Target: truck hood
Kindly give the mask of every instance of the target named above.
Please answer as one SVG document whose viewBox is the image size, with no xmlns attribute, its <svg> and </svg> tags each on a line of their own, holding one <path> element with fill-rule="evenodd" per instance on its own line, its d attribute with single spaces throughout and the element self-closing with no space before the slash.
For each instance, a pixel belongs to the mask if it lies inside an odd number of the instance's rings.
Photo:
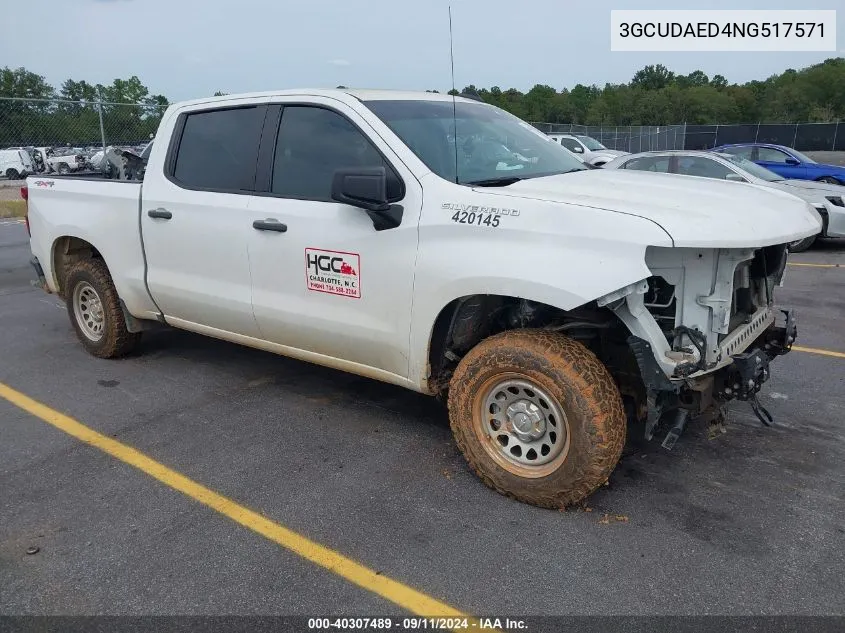
<svg viewBox="0 0 845 633">
<path fill-rule="evenodd" d="M 499 189 L 483 188 L 484 193 L 495 193 L 504 197 L 569 204 L 637 216 L 656 223 L 671 237 L 675 245 L 681 247 L 724 248 L 757 247 L 794 241 L 819 233 L 822 228 L 821 216 L 807 202 L 791 194 L 763 186 L 678 175 L 619 170 L 596 169 L 524 180 Z M 522 215 L 529 217 L 530 209 L 526 203 Z M 507 205 L 517 208 L 521 206 L 515 201 L 509 201 Z"/>
</svg>

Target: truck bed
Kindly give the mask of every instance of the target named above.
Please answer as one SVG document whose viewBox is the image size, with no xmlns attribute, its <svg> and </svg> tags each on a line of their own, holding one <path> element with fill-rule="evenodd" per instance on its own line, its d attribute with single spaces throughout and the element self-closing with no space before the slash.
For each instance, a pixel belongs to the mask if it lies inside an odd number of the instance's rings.
<svg viewBox="0 0 845 633">
<path fill-rule="evenodd" d="M 73 258 L 66 256 L 77 248 L 85 248 L 86 244 L 96 244 L 98 253 L 106 261 L 119 294 L 133 314 L 155 314 L 155 307 L 145 288 L 145 264 L 140 227 L 141 182 L 112 180 L 96 175 L 51 175 L 27 177 L 28 197 L 28 219 L 30 228 L 32 252 L 37 258 L 44 272 L 48 288 L 53 292 L 59 291 L 61 272 L 56 270 L 57 262 L 66 262 Z"/>
</svg>

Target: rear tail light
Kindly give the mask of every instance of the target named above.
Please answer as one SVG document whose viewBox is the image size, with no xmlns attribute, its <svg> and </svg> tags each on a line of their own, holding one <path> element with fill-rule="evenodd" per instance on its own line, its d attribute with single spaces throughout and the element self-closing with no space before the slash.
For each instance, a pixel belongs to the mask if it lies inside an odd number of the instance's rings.
<svg viewBox="0 0 845 633">
<path fill-rule="evenodd" d="M 31 237 L 31 231 L 28 216 L 28 186 L 25 185 L 20 188 L 20 193 L 21 197 L 25 202 L 26 210 L 24 218 L 25 224 L 26 229 L 29 236 Z"/>
</svg>

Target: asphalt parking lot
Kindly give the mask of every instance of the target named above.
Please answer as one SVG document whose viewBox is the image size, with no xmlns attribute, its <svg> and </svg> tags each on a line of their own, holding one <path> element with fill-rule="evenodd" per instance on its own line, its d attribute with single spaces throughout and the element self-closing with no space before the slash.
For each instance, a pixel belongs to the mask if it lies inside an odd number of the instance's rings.
<svg viewBox="0 0 845 633">
<path fill-rule="evenodd" d="M 452 441 L 444 409 L 433 400 L 395 387 L 182 332 L 165 330 L 146 335 L 139 352 L 121 361 L 96 360 L 82 351 L 59 300 L 31 287 L 27 235 L 21 223 L 0 220 L 0 384 L 7 388 L 0 400 L 0 614 L 408 614 L 406 586 L 462 612 L 480 615 L 599 614 L 845 614 L 845 259 L 845 241 L 827 241 L 794 259 L 786 279 L 778 299 L 799 311 L 799 345 L 803 348 L 778 360 L 761 400 L 776 418 L 774 427 L 764 428 L 744 403 L 732 407 L 726 434 L 708 440 L 705 427 L 692 425 L 670 453 L 656 443 L 625 456 L 607 486 L 591 497 L 586 508 L 557 512 L 530 507 L 494 494 L 472 475 Z M 41 418 L 59 412 L 232 502 L 220 511 L 81 440 L 10 402 L 10 389 L 47 406 Z M 395 585 L 380 585 L 364 572 L 349 572 L 340 559 L 355 561 Z M 292 550 L 298 534 L 327 549 Z M 254 511 L 242 523 L 232 520 L 240 507 Z M 255 529 L 256 517 L 278 528 Z"/>
</svg>

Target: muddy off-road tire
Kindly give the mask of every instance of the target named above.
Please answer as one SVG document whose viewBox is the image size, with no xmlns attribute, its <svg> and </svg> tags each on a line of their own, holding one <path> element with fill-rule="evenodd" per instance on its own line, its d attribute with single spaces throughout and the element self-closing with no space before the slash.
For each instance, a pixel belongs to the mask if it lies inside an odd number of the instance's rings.
<svg viewBox="0 0 845 633">
<path fill-rule="evenodd" d="M 578 502 L 605 483 L 620 458 L 625 441 L 626 419 L 619 390 L 608 371 L 595 355 L 579 342 L 556 333 L 536 330 L 513 330 L 483 340 L 461 360 L 451 380 L 448 403 L 451 427 L 457 443 L 472 469 L 488 486 L 505 495 L 530 504 L 548 508 L 563 508 Z"/>
<path fill-rule="evenodd" d="M 105 263 L 99 259 L 89 259 L 75 263 L 68 271 L 63 292 L 71 322 L 81 343 L 89 353 L 100 358 L 117 358 L 127 354 L 136 346 L 141 334 L 128 332 L 117 293 Z"/>
</svg>

